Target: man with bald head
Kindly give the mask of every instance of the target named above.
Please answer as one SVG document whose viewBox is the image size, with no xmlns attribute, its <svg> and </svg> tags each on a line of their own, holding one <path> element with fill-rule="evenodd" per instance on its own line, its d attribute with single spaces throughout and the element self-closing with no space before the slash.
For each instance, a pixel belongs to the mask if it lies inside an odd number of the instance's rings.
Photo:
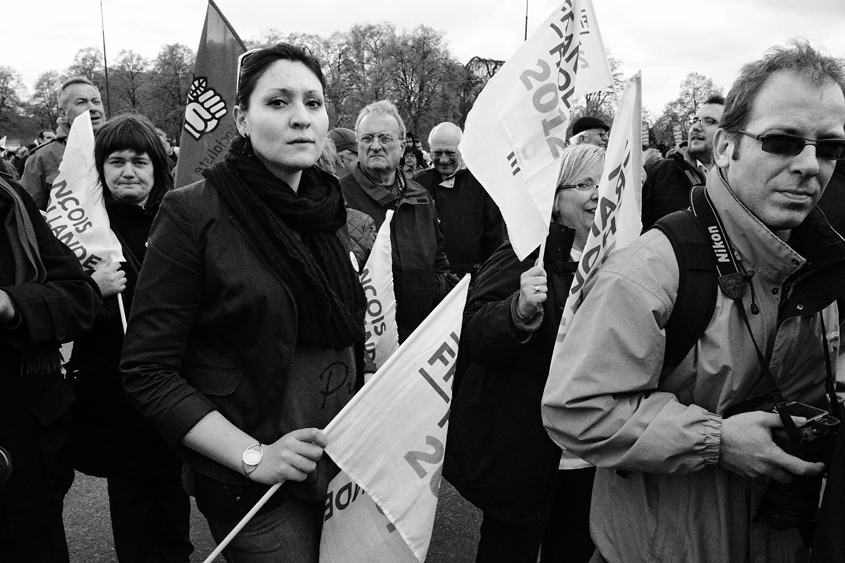
<svg viewBox="0 0 845 563">
<path fill-rule="evenodd" d="M 49 194 L 61 163 L 71 125 L 75 118 L 90 109 L 92 126 L 95 134 L 105 122 L 105 114 L 99 91 L 86 77 L 75 77 L 64 82 L 60 88 L 58 98 L 60 114 L 55 139 L 45 143 L 36 148 L 27 160 L 21 183 L 41 210 L 46 210 Z"/>
<path fill-rule="evenodd" d="M 435 202 L 445 241 L 445 251 L 452 267 L 452 272 L 460 276 L 468 273 L 474 274 L 482 263 L 505 241 L 505 229 L 503 219 L 496 204 L 464 164 L 458 147 L 462 137 L 461 129 L 453 123 L 443 122 L 433 128 L 429 136 L 430 153 L 434 167 L 417 174 L 413 179 L 428 190 Z"/>
</svg>

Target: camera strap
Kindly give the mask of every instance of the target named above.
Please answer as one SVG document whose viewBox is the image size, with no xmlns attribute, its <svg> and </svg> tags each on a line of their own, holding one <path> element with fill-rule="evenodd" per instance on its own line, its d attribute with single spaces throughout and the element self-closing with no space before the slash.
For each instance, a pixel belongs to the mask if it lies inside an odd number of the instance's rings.
<svg viewBox="0 0 845 563">
<path fill-rule="evenodd" d="M 705 189 L 704 194 L 707 205 L 696 206 L 693 199 L 692 212 L 705 228 L 710 236 L 712 243 L 711 247 L 715 255 L 719 286 L 726 296 L 734 301 L 751 338 L 764 377 L 769 379 L 772 389 L 769 393 L 790 440 L 797 445 L 800 441 L 800 434 L 786 406 L 786 400 L 781 392 L 773 375 L 768 367 L 768 363 L 756 341 L 742 299 L 755 272 L 745 270 L 737 258 L 721 221 L 709 195 Z M 756 314 L 760 311 L 754 301 L 753 286 L 751 286 L 752 296 L 751 311 Z"/>
</svg>

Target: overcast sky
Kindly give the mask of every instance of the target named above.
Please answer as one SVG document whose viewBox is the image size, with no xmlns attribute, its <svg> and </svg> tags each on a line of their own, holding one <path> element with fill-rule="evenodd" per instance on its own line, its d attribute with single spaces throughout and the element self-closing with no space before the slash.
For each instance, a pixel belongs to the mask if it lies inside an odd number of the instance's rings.
<svg viewBox="0 0 845 563">
<path fill-rule="evenodd" d="M 642 69 L 644 105 L 657 117 L 666 103 L 678 95 L 680 81 L 691 71 L 701 72 L 727 91 L 741 64 L 759 58 L 768 47 L 784 43 L 794 37 L 804 37 L 838 57 L 845 57 L 845 0 L 593 0 L 605 46 L 622 62 L 626 77 Z M 397 0 L 215 0 L 243 40 L 254 37 L 270 27 L 284 33 L 294 31 L 328 36 L 335 31 L 346 31 L 355 23 L 391 22 L 401 31 L 423 24 L 444 32 L 452 54 L 463 64 L 474 56 L 507 60 L 524 39 L 526 0 L 418 0 L 409 2 Z M 49 69 L 65 70 L 78 49 L 91 46 L 102 48 L 100 0 L 10 0 L 3 5 L 3 45 L 0 63 L 17 69 L 31 94 L 37 75 Z M 109 62 L 114 60 L 119 50 L 132 49 L 152 59 L 165 43 L 181 42 L 196 50 L 205 15 L 207 0 L 102 0 Z M 562 2 L 555 0 L 528 0 L 529 34 Z"/>
</svg>

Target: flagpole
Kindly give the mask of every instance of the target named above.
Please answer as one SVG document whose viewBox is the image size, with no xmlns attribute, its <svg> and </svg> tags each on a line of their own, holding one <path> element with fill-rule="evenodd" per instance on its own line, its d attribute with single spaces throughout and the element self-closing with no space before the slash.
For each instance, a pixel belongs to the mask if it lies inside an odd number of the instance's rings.
<svg viewBox="0 0 845 563">
<path fill-rule="evenodd" d="M 103 7 L 102 0 L 100 0 L 101 16 L 101 25 L 103 40 L 103 46 L 104 68 L 105 75 L 106 95 L 106 103 L 107 117 L 111 117 L 110 98 L 110 92 L 107 61 L 106 46 L 105 33 L 104 28 Z"/>
<path fill-rule="evenodd" d="M 525 24 L 524 37 L 524 41 L 527 41 L 528 21 L 528 0 L 526 0 L 526 7 Z"/>
<path fill-rule="evenodd" d="M 225 548 L 231 541 L 252 518 L 280 487 L 283 483 L 276 483 L 270 488 L 254 506 L 230 532 L 211 554 L 204 560 L 204 563 L 211 563 Z"/>
</svg>

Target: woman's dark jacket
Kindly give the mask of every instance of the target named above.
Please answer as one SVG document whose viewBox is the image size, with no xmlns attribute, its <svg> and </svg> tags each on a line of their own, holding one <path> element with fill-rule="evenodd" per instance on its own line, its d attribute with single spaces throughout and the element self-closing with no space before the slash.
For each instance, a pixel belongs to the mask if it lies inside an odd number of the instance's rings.
<svg viewBox="0 0 845 563">
<path fill-rule="evenodd" d="M 573 231 L 553 224 L 547 242 L 544 265 L 548 278 L 548 298 L 544 303 L 542 324 L 534 333 L 522 331 L 514 323 L 512 313 L 519 291 L 521 274 L 533 266 L 538 250 L 520 263 L 508 242 L 502 245 L 480 269 L 465 308 L 459 355 L 460 374 L 456 384 L 450 417 L 443 474 L 466 499 L 497 519 L 513 523 L 527 523 L 547 518 L 556 492 L 553 477 L 558 469 L 561 451 L 548 436 L 542 424 L 540 407 L 562 309 L 573 274 L 569 259 Z"/>
<path fill-rule="evenodd" d="M 129 401 L 123 388 L 119 365 L 124 336 L 117 295 L 104 298 L 103 306 L 90 332 L 74 342 L 72 359 L 66 367 L 69 375 L 73 381 L 76 398 L 73 407 L 74 465 L 76 469 L 89 475 L 104 477 L 139 475 L 169 471 L 179 471 L 182 463 L 173 454 L 159 433 L 137 410 Z M 127 278 L 127 285 L 122 294 L 127 317 L 130 311 L 140 267 L 146 252 L 146 244 L 150 229 L 165 191 L 155 187 L 145 207 L 115 200 L 107 194 L 105 198 L 111 228 L 120 239 L 125 259 L 122 268 Z"/>
<path fill-rule="evenodd" d="M 204 180 L 166 194 L 152 229 L 122 355 L 123 382 L 131 401 L 164 436 L 166 441 L 198 473 L 214 480 L 239 486 L 250 483 L 244 476 L 179 443 L 188 431 L 212 410 L 219 410 L 231 423 L 265 445 L 273 442 L 296 428 L 290 427 L 290 401 L 333 401 L 334 394 L 352 397 L 358 373 L 327 373 L 325 380 L 313 381 L 311 397 L 293 398 L 284 395 L 288 384 L 295 376 L 289 368 L 297 345 L 297 306 L 288 287 L 272 270 L 244 232 L 244 227 L 222 200 L 220 193 L 210 181 Z M 308 420 L 308 426 L 323 427 L 337 414 L 328 408 Z M 363 341 L 355 347 L 356 370 L 363 374 Z M 325 173 L 324 178 L 340 190 L 337 180 Z M 346 225 L 337 234 L 348 244 Z"/>
<path fill-rule="evenodd" d="M 0 487 L 0 541 L 23 534 L 61 517 L 64 497 L 74 478 L 71 454 L 71 423 L 70 408 L 74 396 L 58 367 L 50 374 L 26 376 L 21 375 L 21 357 L 34 347 L 46 347 L 57 350 L 60 343 L 76 339 L 91 327 L 100 303 L 99 292 L 93 280 L 84 273 L 74 254 L 54 237 L 29 195 L 8 176 L 0 175 L 0 181 L 7 183 L 21 197 L 34 228 L 41 260 L 46 271 L 46 281 L 16 285 L 10 244 L 20 243 L 0 236 L 0 288 L 9 294 L 17 309 L 18 317 L 10 323 L 0 324 L 0 445 L 11 453 L 14 470 L 9 480 Z M 15 204 L 0 195 L 0 225 L 6 222 Z"/>
</svg>

